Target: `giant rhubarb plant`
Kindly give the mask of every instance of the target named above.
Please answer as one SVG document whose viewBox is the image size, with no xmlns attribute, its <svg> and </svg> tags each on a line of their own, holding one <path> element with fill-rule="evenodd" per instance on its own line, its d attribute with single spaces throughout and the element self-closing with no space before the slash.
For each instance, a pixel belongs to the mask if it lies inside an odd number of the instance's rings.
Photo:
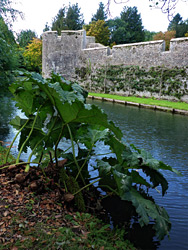
<svg viewBox="0 0 188 250">
<path fill-rule="evenodd" d="M 149 198 L 148 194 L 148 190 L 161 186 L 162 194 L 164 196 L 168 188 L 168 182 L 159 170 L 166 170 L 178 173 L 175 169 L 155 159 L 148 153 L 143 150 L 139 150 L 132 146 L 127 146 L 121 141 L 122 135 L 120 129 L 107 119 L 107 116 L 98 106 L 86 104 L 87 92 L 80 87 L 77 83 L 73 83 L 65 80 L 60 76 L 53 73 L 50 79 L 44 79 L 40 74 L 27 72 L 25 73 L 20 72 L 16 82 L 10 86 L 10 90 L 13 95 L 16 102 L 16 106 L 25 114 L 25 119 L 17 116 L 11 121 L 12 126 L 18 130 L 16 137 L 20 134 L 17 162 L 19 164 L 21 153 L 28 150 L 29 147 L 31 151 L 27 161 L 26 172 L 34 163 L 44 168 L 51 162 L 56 165 L 58 170 L 58 162 L 66 157 L 67 161 L 62 170 L 60 176 L 63 180 L 63 184 L 67 188 L 66 181 L 68 177 L 68 173 L 79 183 L 78 188 L 74 195 L 80 193 L 86 187 L 95 183 L 103 190 L 108 193 L 108 190 L 118 196 L 123 200 L 132 202 L 139 217 L 139 222 L 141 226 L 149 224 L 150 220 L 154 221 L 154 228 L 159 239 L 163 239 L 166 234 L 168 235 L 171 225 L 168 215 L 164 208 L 157 205 L 153 199 Z M 95 150 L 96 146 L 99 141 L 108 146 L 112 154 L 108 157 L 101 154 L 98 159 Z M 94 178 L 91 175 L 91 166 L 90 161 L 91 157 L 95 159 L 95 163 L 93 168 L 97 169 L 98 176 Z"/>
</svg>

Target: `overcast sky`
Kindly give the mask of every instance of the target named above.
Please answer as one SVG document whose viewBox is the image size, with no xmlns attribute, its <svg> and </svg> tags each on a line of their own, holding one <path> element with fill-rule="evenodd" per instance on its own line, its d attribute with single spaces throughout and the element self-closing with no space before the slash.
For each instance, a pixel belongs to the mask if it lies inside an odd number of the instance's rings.
<svg viewBox="0 0 188 250">
<path fill-rule="evenodd" d="M 42 33 L 46 23 L 48 22 L 49 25 L 51 25 L 52 20 L 57 14 L 59 10 L 64 5 L 68 6 L 70 1 L 71 5 L 77 3 L 81 9 L 81 13 L 84 15 L 85 23 L 89 23 L 93 14 L 95 14 L 101 1 L 101 0 L 29 0 L 18 0 L 19 2 L 16 6 L 16 8 L 23 12 L 25 16 L 24 20 L 19 19 L 14 23 L 13 28 L 14 31 L 19 32 L 22 30 L 30 29 L 36 32 L 39 37 Z M 167 15 L 162 13 L 160 9 L 151 9 L 149 6 L 150 3 L 149 0 L 130 0 L 126 3 L 122 4 L 115 4 L 113 0 L 111 0 L 111 4 L 110 9 L 112 17 L 120 16 L 120 13 L 125 5 L 130 7 L 136 6 L 141 16 L 144 28 L 148 30 L 157 32 L 162 31 L 166 31 L 169 23 Z M 182 16 L 184 20 L 188 19 L 188 0 L 179 0 L 175 10 L 174 15 L 178 13 Z M 105 6 L 108 0 L 102 0 Z"/>
</svg>

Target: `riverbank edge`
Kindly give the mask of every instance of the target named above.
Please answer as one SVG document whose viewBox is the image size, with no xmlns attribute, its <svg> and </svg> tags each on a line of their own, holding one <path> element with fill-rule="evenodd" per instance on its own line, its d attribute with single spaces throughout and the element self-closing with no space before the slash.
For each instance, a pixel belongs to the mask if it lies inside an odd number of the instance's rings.
<svg viewBox="0 0 188 250">
<path fill-rule="evenodd" d="M 99 218 L 95 213 L 87 212 L 81 212 L 74 210 L 62 205 L 54 200 L 55 194 L 53 188 L 49 188 L 44 194 L 31 189 L 31 184 L 35 182 L 28 182 L 28 186 L 24 186 L 23 180 L 19 180 L 18 176 L 23 176 L 23 170 L 24 166 L 15 167 L 16 158 L 11 154 L 9 156 L 7 166 L 4 162 L 8 148 L 1 145 L 4 143 L 0 140 L 0 197 L 1 195 L 0 206 L 2 214 L 2 221 L 0 225 L 0 250 L 11 249 L 25 249 L 29 247 L 30 250 L 34 243 L 38 250 L 44 248 L 45 244 L 51 248 L 60 241 L 63 241 L 68 248 L 69 242 L 73 249 L 81 247 L 84 249 L 94 244 L 95 248 L 99 249 L 103 249 L 103 242 L 105 237 L 107 240 L 106 248 L 111 249 L 115 245 L 116 247 L 124 245 L 126 250 L 138 250 L 131 241 L 122 236 L 128 233 L 120 228 L 109 229 L 111 228 L 109 223 Z M 37 176 L 36 173 L 37 168 L 34 168 L 29 172 Z M 38 221 L 33 219 L 33 214 L 39 216 Z M 89 237 L 88 234 L 95 236 L 95 241 L 93 241 L 93 236 Z M 90 227 L 91 223 L 96 225 L 94 227 Z M 43 205 L 39 210 L 39 204 Z M 70 236 L 73 239 L 70 243 Z M 48 213 L 50 207 L 51 214 Z M 29 179 L 27 173 L 27 182 Z M 19 206 L 19 211 L 17 210 L 17 206 Z M 6 233 L 6 241 L 4 236 Z M 12 199 L 15 202 L 11 203 Z M 38 210 L 40 213 L 36 214 Z M 55 238 L 57 241 L 53 242 Z"/>
<path fill-rule="evenodd" d="M 145 104 L 138 103 L 127 101 L 120 100 L 103 97 L 101 97 L 90 95 L 88 95 L 88 98 L 93 99 L 104 101 L 106 101 L 121 104 L 125 105 L 136 106 L 140 108 L 145 108 L 150 109 L 157 110 L 165 112 L 170 112 L 174 114 L 187 115 L 188 117 L 188 111 L 186 110 L 177 109 L 165 107 L 161 106 Z"/>
</svg>

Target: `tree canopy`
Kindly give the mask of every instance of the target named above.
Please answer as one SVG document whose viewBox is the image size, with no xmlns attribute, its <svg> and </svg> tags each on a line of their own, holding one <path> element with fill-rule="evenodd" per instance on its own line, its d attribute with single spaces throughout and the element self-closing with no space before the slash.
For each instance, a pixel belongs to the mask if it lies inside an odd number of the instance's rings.
<svg viewBox="0 0 188 250">
<path fill-rule="evenodd" d="M 31 71 L 39 72 L 39 74 L 42 70 L 42 40 L 35 37 L 34 37 L 31 41 L 27 46 L 23 54 L 26 60 L 25 59 L 26 69 L 27 69 Z"/>
<path fill-rule="evenodd" d="M 125 22 L 127 26 L 127 30 L 129 30 L 130 34 L 130 42 L 139 42 L 144 40 L 144 33 L 141 16 L 138 12 L 137 7 L 133 6 L 135 7 L 124 7 L 124 8 L 120 15 L 121 15 L 121 19 Z"/>
<path fill-rule="evenodd" d="M 142 24 L 142 20 L 140 14 L 138 14 L 137 7 L 124 7 L 122 13 L 121 11 L 120 17 L 107 21 L 107 25 L 109 26 L 111 33 L 111 37 L 110 42 L 118 44 L 131 43 L 144 41 L 144 30 Z"/>
<path fill-rule="evenodd" d="M 110 37 L 110 32 L 109 28 L 104 20 L 97 20 L 99 21 L 94 21 L 88 25 L 86 26 L 87 36 L 94 36 L 96 40 L 95 41 L 104 45 L 108 45 Z"/>
<path fill-rule="evenodd" d="M 11 82 L 12 74 L 11 75 L 12 70 L 16 69 L 17 66 L 18 68 L 18 60 L 17 49 L 15 41 L 14 36 L 11 30 L 10 30 L 2 17 L 0 17 L 0 87 L 3 87 L 7 85 Z"/>
<path fill-rule="evenodd" d="M 17 42 L 19 43 L 20 47 L 21 47 L 25 48 L 32 40 L 32 39 L 37 37 L 36 33 L 33 31 L 29 29 L 27 30 L 22 30 L 17 36 Z"/>
<path fill-rule="evenodd" d="M 183 21 L 183 19 L 179 13 L 177 13 L 169 24 L 168 29 L 168 31 L 174 31 L 176 32 L 176 36 L 177 38 L 180 37 L 184 37 L 185 35 L 188 31 L 188 19 L 185 21 Z"/>
<path fill-rule="evenodd" d="M 92 21 L 104 20 L 104 22 L 107 18 L 107 12 L 105 11 L 105 7 L 103 3 L 101 1 L 99 4 L 99 8 L 97 10 L 96 14 L 94 14 L 91 20 Z"/>
<path fill-rule="evenodd" d="M 69 5 L 68 9 L 67 7 L 65 7 L 61 8 L 58 13 L 56 17 L 54 19 L 52 23 L 52 30 L 57 30 L 60 36 L 61 30 L 81 30 L 84 23 L 83 14 L 80 13 L 80 8 L 79 8 L 77 3 L 72 5 Z"/>
<path fill-rule="evenodd" d="M 154 35 L 153 39 L 156 40 L 164 40 L 165 42 L 165 50 L 169 50 L 170 45 L 170 41 L 171 39 L 176 37 L 176 32 L 177 31 L 173 30 L 172 31 L 160 32 Z"/>
</svg>

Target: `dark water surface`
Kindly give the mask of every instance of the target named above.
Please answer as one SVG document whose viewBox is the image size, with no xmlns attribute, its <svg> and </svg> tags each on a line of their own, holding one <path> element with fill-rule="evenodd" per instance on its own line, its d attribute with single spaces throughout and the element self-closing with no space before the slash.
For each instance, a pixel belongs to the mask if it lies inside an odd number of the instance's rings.
<svg viewBox="0 0 188 250">
<path fill-rule="evenodd" d="M 150 152 L 154 157 L 179 170 L 183 175 L 183 177 L 179 177 L 173 173 L 169 172 L 163 172 L 169 183 L 169 188 L 166 195 L 163 197 L 156 192 L 152 193 L 158 205 L 165 207 L 172 223 L 172 228 L 170 234 L 170 240 L 166 237 L 161 243 L 158 249 L 165 250 L 184 250 L 188 249 L 188 116 L 175 115 L 168 113 L 145 109 L 129 106 L 125 106 L 121 104 L 115 104 L 108 102 L 103 102 L 95 100 L 88 100 L 88 103 L 94 104 L 100 106 L 108 115 L 109 119 L 113 121 L 116 125 L 120 127 L 124 135 L 124 138 L 128 144 L 132 143 L 139 148 L 143 148 Z"/>
<path fill-rule="evenodd" d="M 154 157 L 165 162 L 183 173 L 183 177 L 179 177 L 171 172 L 163 172 L 169 183 L 168 193 L 163 197 L 156 192 L 152 193 L 157 203 L 161 206 L 165 207 L 170 217 L 172 224 L 172 228 L 170 234 L 171 239 L 170 240 L 166 237 L 160 244 L 159 249 L 164 250 L 184 250 L 188 249 L 188 117 L 179 115 L 145 109 L 140 109 L 136 107 L 127 106 L 94 100 L 88 100 L 88 103 L 94 104 L 100 106 L 107 113 L 110 120 L 114 121 L 115 124 L 121 128 L 126 142 L 135 144 L 139 148 L 143 148 L 150 152 Z M 14 107 L 14 103 L 7 97 L 0 97 L 0 141 L 12 141 L 16 131 L 8 125 L 9 121 L 14 117 L 16 113 L 19 115 L 19 111 Z M 12 152 L 16 154 L 16 148 L 13 148 Z M 147 232 L 143 230 L 142 233 L 147 236 Z M 155 248 L 148 248 L 144 248 L 150 250 Z M 135 237 L 139 237 L 136 234 Z"/>
</svg>

